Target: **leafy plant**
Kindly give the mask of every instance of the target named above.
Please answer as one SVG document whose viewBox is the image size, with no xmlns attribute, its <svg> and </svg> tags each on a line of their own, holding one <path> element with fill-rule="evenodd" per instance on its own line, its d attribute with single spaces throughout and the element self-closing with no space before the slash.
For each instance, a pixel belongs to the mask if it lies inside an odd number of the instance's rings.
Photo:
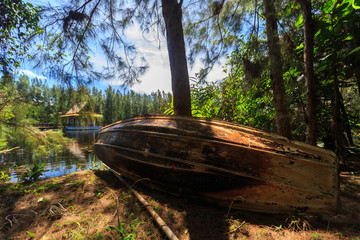
<svg viewBox="0 0 360 240">
<path fill-rule="evenodd" d="M 100 190 L 97 194 L 97 197 L 100 198 L 104 195 L 103 194 Z"/>
<path fill-rule="evenodd" d="M 29 231 L 26 231 L 26 233 L 30 235 L 31 239 L 32 238 L 36 235 L 35 234 Z"/>
<path fill-rule="evenodd" d="M 44 162 L 40 163 L 35 161 L 33 167 L 27 170 L 21 177 L 21 179 L 25 182 L 32 182 L 36 181 L 42 176 L 44 172 L 49 171 L 44 168 L 45 163 Z"/>
<path fill-rule="evenodd" d="M 118 225 L 116 226 L 109 226 L 104 229 L 106 229 L 116 231 L 120 239 L 129 240 L 136 239 L 137 233 L 137 228 L 144 222 L 139 222 L 139 218 L 136 218 L 130 221 L 129 225 L 126 226 L 126 224 L 121 222 L 120 223 L 119 215 L 118 218 Z M 133 213 L 129 214 L 129 219 L 131 219 L 133 215 Z"/>
<path fill-rule="evenodd" d="M 10 177 L 11 179 L 12 177 L 6 174 L 2 171 L 1 170 L 0 177 L 0 183 L 1 183 L 9 181 Z"/>
<path fill-rule="evenodd" d="M 322 239 L 322 235 L 318 234 L 319 233 L 315 233 L 313 234 L 312 235 L 312 239 Z"/>
<path fill-rule="evenodd" d="M 278 225 L 280 226 L 275 226 L 275 227 L 274 231 L 277 232 L 281 231 L 283 229 L 282 226 L 283 225 Z"/>
</svg>

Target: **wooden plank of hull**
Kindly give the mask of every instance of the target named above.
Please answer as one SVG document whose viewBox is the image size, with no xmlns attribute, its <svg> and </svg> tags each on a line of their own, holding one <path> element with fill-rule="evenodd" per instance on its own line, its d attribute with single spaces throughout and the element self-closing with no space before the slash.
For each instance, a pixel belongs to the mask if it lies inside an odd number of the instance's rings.
<svg viewBox="0 0 360 240">
<path fill-rule="evenodd" d="M 103 129 L 95 146 L 95 153 L 111 168 L 135 180 L 139 178 L 150 178 L 155 187 L 175 193 L 180 192 L 196 197 L 204 198 L 222 205 L 263 212 L 307 212 L 329 214 L 336 212 L 338 203 L 337 164 L 336 156 L 329 152 L 312 146 L 295 142 L 290 142 L 285 138 L 221 121 L 161 116 L 148 117 L 135 118 L 119 122 Z"/>
</svg>

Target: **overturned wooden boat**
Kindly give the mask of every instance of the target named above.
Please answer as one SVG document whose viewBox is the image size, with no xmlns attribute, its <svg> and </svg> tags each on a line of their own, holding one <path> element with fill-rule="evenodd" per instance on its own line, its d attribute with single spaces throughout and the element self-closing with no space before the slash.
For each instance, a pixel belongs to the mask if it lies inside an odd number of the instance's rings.
<svg viewBox="0 0 360 240">
<path fill-rule="evenodd" d="M 95 153 L 107 166 L 124 176 L 135 181 L 142 178 L 149 178 L 153 186 L 173 194 L 181 194 L 215 203 L 223 206 L 254 211 L 276 213 L 287 213 L 304 212 L 324 214 L 336 214 L 338 207 L 339 196 L 338 179 L 338 161 L 336 155 L 330 151 L 303 143 L 289 140 L 283 137 L 225 121 L 194 118 L 167 116 L 143 116 L 123 120 L 104 127 L 100 133 L 94 148 Z"/>
</svg>

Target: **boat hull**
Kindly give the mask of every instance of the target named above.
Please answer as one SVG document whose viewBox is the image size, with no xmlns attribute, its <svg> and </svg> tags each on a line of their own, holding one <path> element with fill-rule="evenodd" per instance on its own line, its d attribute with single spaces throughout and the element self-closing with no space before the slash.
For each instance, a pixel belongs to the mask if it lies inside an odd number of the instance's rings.
<svg viewBox="0 0 360 240">
<path fill-rule="evenodd" d="M 132 180 L 149 179 L 152 186 L 170 193 L 186 195 L 194 198 L 198 198 L 224 206 L 262 212 L 286 213 L 303 212 L 326 214 L 333 214 L 337 212 L 339 193 L 338 184 L 337 159 L 335 154 L 329 151 L 302 143 L 288 140 L 280 136 L 263 132 L 258 130 L 223 121 L 194 118 L 163 116 L 144 116 L 123 120 L 107 126 L 101 130 L 94 149 L 97 156 L 109 167 Z"/>
</svg>

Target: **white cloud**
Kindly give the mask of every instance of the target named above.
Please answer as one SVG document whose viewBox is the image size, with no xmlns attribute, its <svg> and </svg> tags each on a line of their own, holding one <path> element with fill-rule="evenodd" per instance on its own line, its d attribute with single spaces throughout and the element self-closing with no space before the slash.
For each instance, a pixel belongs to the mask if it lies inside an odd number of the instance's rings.
<svg viewBox="0 0 360 240">
<path fill-rule="evenodd" d="M 138 92 L 146 93 L 150 93 L 159 90 L 167 92 L 171 92 L 171 80 L 170 67 L 166 43 L 165 41 L 160 41 L 160 50 L 157 42 L 139 41 L 139 38 L 143 38 L 139 29 L 135 27 L 133 31 L 129 31 L 132 40 L 135 40 L 137 38 L 138 42 L 141 42 L 141 46 L 137 46 L 137 49 L 140 54 L 144 55 L 149 65 L 149 70 L 145 75 L 141 77 L 141 83 L 134 86 L 131 89 Z M 223 79 L 226 75 L 223 71 L 222 67 L 225 63 L 224 58 L 220 63 L 215 65 L 212 70 L 207 77 L 207 81 L 217 81 Z M 195 77 L 195 74 L 199 72 L 203 65 L 201 62 L 200 58 L 198 58 L 195 63 L 194 67 L 191 69 L 189 66 L 189 77 Z"/>
<path fill-rule="evenodd" d="M 137 84 L 131 88 L 132 90 L 143 93 L 150 93 L 159 90 L 167 92 L 171 92 L 171 76 L 169 63 L 167 53 L 166 51 L 166 61 L 162 54 L 154 55 L 149 62 L 150 66 L 148 71 L 141 79 L 142 82 L 139 84 Z M 223 71 L 222 63 L 215 65 L 212 70 L 208 75 L 206 80 L 210 82 L 215 82 L 224 78 L 226 75 Z M 203 64 L 202 64 L 200 60 L 197 60 L 195 65 L 191 70 L 189 66 L 189 77 L 195 77 L 195 74 L 199 72 Z"/>
<path fill-rule="evenodd" d="M 140 78 L 141 82 L 140 84 L 136 84 L 131 88 L 135 91 L 146 93 L 150 93 L 159 90 L 167 92 L 171 92 L 171 79 L 169 63 L 168 55 L 166 47 L 162 44 L 160 49 L 153 44 L 147 43 L 145 42 L 142 46 L 138 48 L 138 52 L 144 55 L 145 58 L 149 65 L 149 68 L 146 74 Z"/>
<path fill-rule="evenodd" d="M 19 75 L 25 75 L 29 77 L 30 78 L 46 79 L 46 76 L 42 75 L 39 75 L 29 70 L 20 69 L 18 72 L 19 72 Z"/>
<path fill-rule="evenodd" d="M 138 92 L 145 93 L 149 94 L 149 93 L 157 91 L 159 89 L 160 91 L 171 92 L 171 79 L 170 70 L 169 66 L 165 66 L 162 64 L 158 65 L 151 65 L 147 73 L 142 77 L 141 78 L 141 83 L 134 85 L 131 89 Z"/>
</svg>

